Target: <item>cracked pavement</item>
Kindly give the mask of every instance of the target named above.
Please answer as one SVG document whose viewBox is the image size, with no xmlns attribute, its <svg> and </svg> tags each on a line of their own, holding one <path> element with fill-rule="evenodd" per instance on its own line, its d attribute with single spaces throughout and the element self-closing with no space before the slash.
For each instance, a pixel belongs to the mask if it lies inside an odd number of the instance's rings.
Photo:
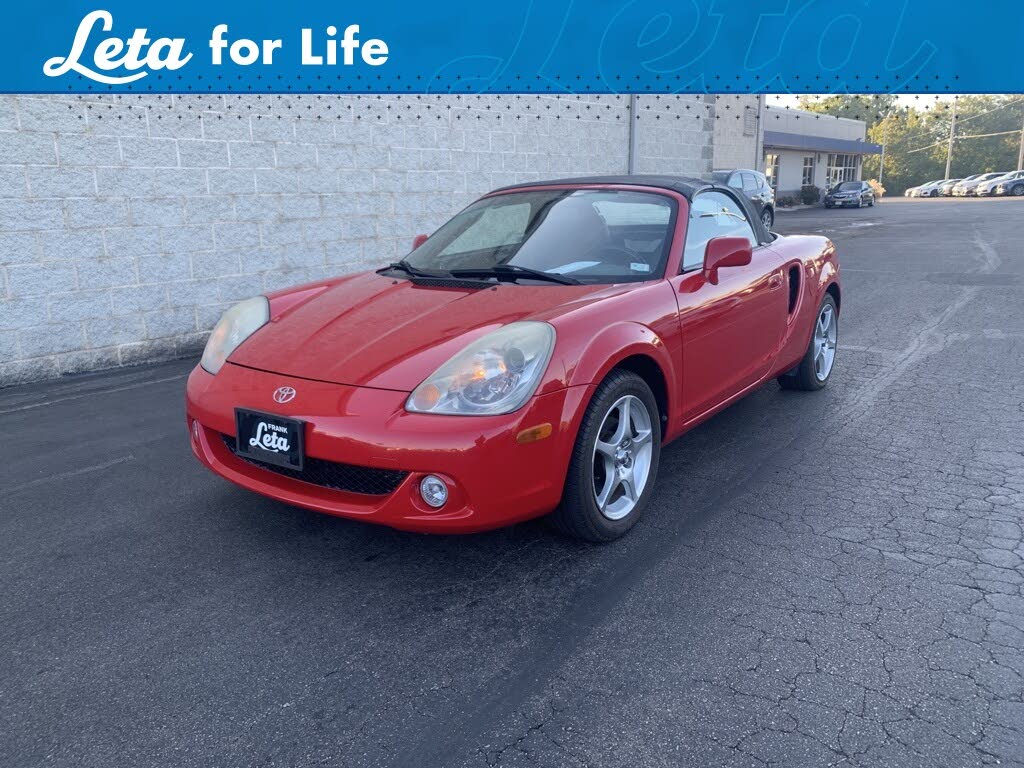
<svg viewBox="0 0 1024 768">
<path fill-rule="evenodd" d="M 188 452 L 183 413 L 184 361 L 0 391 L 0 585 L 0 764 L 7 766 L 637 766 L 922 766 L 1024 766 L 1024 295 L 1023 200 L 893 200 L 866 210 L 810 210 L 779 215 L 780 232 L 821 231 L 834 238 L 844 263 L 844 296 L 837 369 L 823 393 L 790 393 L 769 384 L 663 450 L 657 490 L 643 522 L 626 539 L 600 548 L 559 538 L 538 521 L 483 535 L 447 538 L 402 533 L 294 509 L 236 488 L 203 470 Z"/>
</svg>

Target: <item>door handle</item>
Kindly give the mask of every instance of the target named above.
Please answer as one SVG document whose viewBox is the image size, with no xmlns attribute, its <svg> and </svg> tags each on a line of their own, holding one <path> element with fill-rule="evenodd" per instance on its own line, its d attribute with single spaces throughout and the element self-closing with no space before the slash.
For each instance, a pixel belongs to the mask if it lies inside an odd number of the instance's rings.
<svg viewBox="0 0 1024 768">
<path fill-rule="evenodd" d="M 768 282 L 769 289 L 776 289 L 781 287 L 783 283 L 783 279 L 781 275 L 777 274 L 773 274 L 770 278 Z"/>
</svg>

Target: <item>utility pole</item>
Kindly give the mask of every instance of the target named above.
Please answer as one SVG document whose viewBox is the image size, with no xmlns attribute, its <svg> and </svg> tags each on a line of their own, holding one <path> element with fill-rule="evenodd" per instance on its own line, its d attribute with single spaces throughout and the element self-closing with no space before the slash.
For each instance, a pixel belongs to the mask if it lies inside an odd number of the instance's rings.
<svg viewBox="0 0 1024 768">
<path fill-rule="evenodd" d="M 947 151 L 947 157 L 945 169 L 945 177 L 946 181 L 950 178 L 951 162 L 954 143 L 957 118 L 957 101 L 958 97 L 954 96 L 952 116 Z"/>
<path fill-rule="evenodd" d="M 1024 123 L 1022 123 L 1021 137 L 1019 153 L 1018 160 L 1018 170 L 1024 170 Z"/>
<path fill-rule="evenodd" d="M 878 180 L 879 186 L 883 186 L 884 165 L 885 157 L 885 142 L 883 142 L 881 146 L 880 166 L 879 169 Z"/>
<path fill-rule="evenodd" d="M 638 129 L 637 120 L 639 116 L 638 109 L 638 99 L 636 93 L 630 93 L 628 104 L 629 123 L 627 159 L 627 171 L 628 175 L 635 175 L 636 171 L 638 150 Z"/>
</svg>

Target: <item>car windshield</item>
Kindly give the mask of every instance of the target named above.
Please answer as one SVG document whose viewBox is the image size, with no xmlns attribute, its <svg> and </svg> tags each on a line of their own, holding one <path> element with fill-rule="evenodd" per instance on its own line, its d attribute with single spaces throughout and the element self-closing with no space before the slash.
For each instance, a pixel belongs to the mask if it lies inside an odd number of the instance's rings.
<svg viewBox="0 0 1024 768">
<path fill-rule="evenodd" d="M 529 280 L 526 270 L 542 272 L 586 283 L 638 282 L 662 277 L 671 240 L 676 203 L 666 195 L 625 190 L 576 189 L 572 190 L 531 190 L 502 194 L 479 200 L 455 216 L 406 257 L 405 263 L 417 270 L 445 273 L 467 270 L 480 273 L 471 276 L 487 279 L 487 270 L 499 271 L 506 280 L 511 272 L 520 279 Z"/>
<path fill-rule="evenodd" d="M 992 173 L 985 174 L 979 178 L 980 180 L 985 181 L 989 180 L 994 179 L 1003 175 L 1004 175 L 1004 172 Z"/>
<path fill-rule="evenodd" d="M 837 191 L 859 191 L 861 188 L 861 182 L 847 181 L 838 185 L 835 189 Z"/>
</svg>

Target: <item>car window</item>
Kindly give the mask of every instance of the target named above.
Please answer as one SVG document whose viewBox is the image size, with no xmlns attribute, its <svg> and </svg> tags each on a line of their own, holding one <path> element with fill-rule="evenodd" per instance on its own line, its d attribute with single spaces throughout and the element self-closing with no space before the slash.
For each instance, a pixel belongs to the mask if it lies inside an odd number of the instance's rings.
<svg viewBox="0 0 1024 768">
<path fill-rule="evenodd" d="M 500 266 L 518 267 L 569 276 L 585 283 L 639 282 L 663 277 L 674 226 L 675 202 L 666 195 L 628 190 L 571 189 L 567 190 L 528 190 L 507 193 L 481 199 L 452 218 L 405 258 L 413 268 L 435 272 L 462 270 L 488 271 Z"/>
<path fill-rule="evenodd" d="M 758 188 L 756 180 L 752 174 L 746 173 L 741 174 L 744 192 L 756 192 Z"/>
<path fill-rule="evenodd" d="M 707 243 L 712 238 L 724 236 L 739 236 L 746 237 L 754 248 L 758 245 L 753 229 L 739 205 L 729 196 L 720 192 L 708 191 L 695 196 L 690 208 L 682 266 L 683 271 L 702 267 Z"/>
<path fill-rule="evenodd" d="M 743 189 L 743 183 L 741 178 L 741 174 L 737 173 L 733 173 L 728 182 L 728 186 L 737 189 Z"/>
<path fill-rule="evenodd" d="M 517 204 L 491 207 L 483 212 L 478 219 L 463 232 L 452 240 L 440 253 L 441 256 L 484 249 L 494 249 L 520 242 L 528 222 L 531 208 L 528 203 Z"/>
<path fill-rule="evenodd" d="M 596 200 L 593 205 L 602 216 L 606 225 L 610 227 L 625 226 L 654 225 L 667 226 L 671 217 L 671 208 L 666 205 L 652 205 L 648 203 L 621 201 L 614 199 Z"/>
</svg>

